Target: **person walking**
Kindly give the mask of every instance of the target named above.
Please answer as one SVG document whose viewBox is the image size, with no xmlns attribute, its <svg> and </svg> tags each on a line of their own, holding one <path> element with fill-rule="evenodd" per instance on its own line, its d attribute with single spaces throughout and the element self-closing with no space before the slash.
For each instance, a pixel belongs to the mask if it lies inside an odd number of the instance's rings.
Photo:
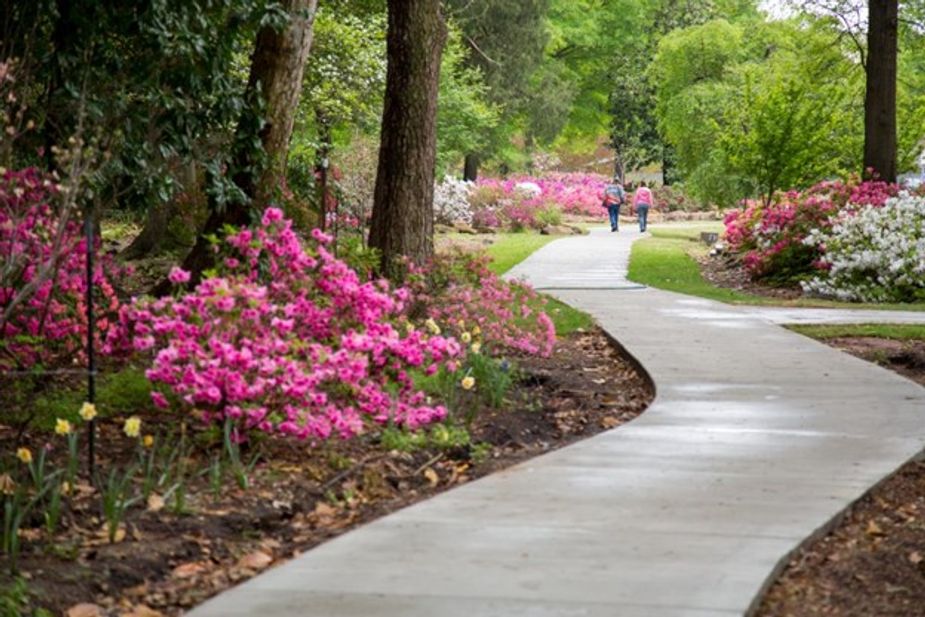
<svg viewBox="0 0 925 617">
<path fill-rule="evenodd" d="M 647 187 L 646 182 L 643 181 L 635 192 L 632 205 L 636 212 L 638 219 L 641 232 L 646 232 L 647 220 L 649 210 L 654 204 L 654 199 L 651 190 Z"/>
<path fill-rule="evenodd" d="M 611 231 L 614 232 L 618 231 L 620 207 L 625 203 L 626 196 L 623 187 L 620 182 L 620 178 L 615 176 L 610 184 L 606 186 L 602 195 L 603 205 L 608 210 L 611 226 Z"/>
</svg>

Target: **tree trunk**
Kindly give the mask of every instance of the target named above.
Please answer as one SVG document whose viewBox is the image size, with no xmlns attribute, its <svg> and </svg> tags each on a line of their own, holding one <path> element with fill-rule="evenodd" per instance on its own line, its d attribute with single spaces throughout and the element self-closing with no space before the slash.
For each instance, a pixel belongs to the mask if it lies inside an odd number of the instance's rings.
<svg viewBox="0 0 925 617">
<path fill-rule="evenodd" d="M 465 156 L 464 163 L 464 171 L 463 180 L 470 182 L 476 182 L 478 177 L 479 163 L 480 165 L 479 157 L 477 154 L 471 153 Z"/>
<path fill-rule="evenodd" d="M 212 264 L 212 253 L 205 235 L 217 232 L 226 224 L 241 226 L 250 223 L 254 208 L 262 208 L 274 199 L 284 175 L 290 138 L 302 86 L 303 71 L 311 46 L 314 20 L 318 0 L 282 0 L 282 8 L 291 19 L 280 31 L 265 25 L 257 34 L 245 96 L 246 103 L 238 123 L 234 140 L 231 169 L 232 178 L 246 199 L 228 203 L 221 209 L 210 203 L 210 213 L 203 231 L 184 263 L 184 268 L 197 275 Z M 259 138 L 260 147 L 255 146 L 255 136 Z"/>
<path fill-rule="evenodd" d="M 896 107 L 897 57 L 898 0 L 869 0 L 868 55 L 866 69 L 864 170 L 865 177 L 871 176 L 871 169 L 880 179 L 895 183 L 897 174 L 896 164 L 897 140 Z"/>
<path fill-rule="evenodd" d="M 403 256 L 418 264 L 427 262 L 433 256 L 433 199 L 436 153 L 436 118 L 438 86 L 442 51 L 447 37 L 447 31 L 438 0 L 388 0 L 387 77 L 378 167 L 369 244 L 381 251 L 380 273 L 394 279 L 400 279 L 402 275 L 399 260 Z"/>
</svg>

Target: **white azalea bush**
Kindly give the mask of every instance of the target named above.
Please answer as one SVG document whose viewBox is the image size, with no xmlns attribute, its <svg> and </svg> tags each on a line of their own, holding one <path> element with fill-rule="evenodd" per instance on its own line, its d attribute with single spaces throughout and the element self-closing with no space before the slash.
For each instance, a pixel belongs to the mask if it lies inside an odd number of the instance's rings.
<svg viewBox="0 0 925 617">
<path fill-rule="evenodd" d="M 468 224 L 472 224 L 473 214 L 469 199 L 474 183 L 447 177 L 442 182 L 435 184 L 434 203 L 434 212 L 436 223 L 451 224 L 458 221 L 462 221 Z"/>
<path fill-rule="evenodd" d="M 860 206 L 856 211 L 844 213 L 829 230 L 815 230 L 804 240 L 804 244 L 822 247 L 825 254 L 820 264 L 824 273 L 802 283 L 805 293 L 848 301 L 871 302 L 911 302 L 925 300 L 925 197 L 903 194 L 887 201 L 883 206 Z"/>
</svg>

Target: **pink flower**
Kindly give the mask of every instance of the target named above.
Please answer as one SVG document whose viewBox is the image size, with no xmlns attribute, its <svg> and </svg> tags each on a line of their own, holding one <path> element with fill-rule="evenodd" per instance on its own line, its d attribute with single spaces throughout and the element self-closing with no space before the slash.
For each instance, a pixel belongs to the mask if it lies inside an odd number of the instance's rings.
<svg viewBox="0 0 925 617">
<path fill-rule="evenodd" d="M 189 281 L 191 277 L 190 273 L 178 267 L 173 267 L 169 273 L 168 278 L 172 283 L 177 284 L 181 284 L 185 283 Z"/>
</svg>

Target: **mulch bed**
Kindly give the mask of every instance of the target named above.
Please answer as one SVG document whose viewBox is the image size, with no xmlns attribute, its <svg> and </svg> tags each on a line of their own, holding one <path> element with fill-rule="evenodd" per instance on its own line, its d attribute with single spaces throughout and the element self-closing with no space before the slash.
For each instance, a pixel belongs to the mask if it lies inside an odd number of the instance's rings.
<svg viewBox="0 0 925 617">
<path fill-rule="evenodd" d="M 912 462 L 907 464 L 853 507 L 844 520 L 829 534 L 798 552 L 769 591 L 756 615 L 762 617 L 814 617 L 821 616 L 920 617 L 925 614 L 925 462 Z M 826 342 L 853 355 L 883 365 L 925 386 L 925 341 L 898 341 L 866 337 L 833 338 Z"/>
<path fill-rule="evenodd" d="M 704 255 L 697 258 L 703 278 L 715 286 L 754 295 L 782 300 L 792 300 L 802 296 L 802 289 L 798 286 L 772 286 L 751 280 L 745 269 L 734 256 L 724 255 L 714 256 Z"/>
<path fill-rule="evenodd" d="M 168 503 L 139 504 L 128 513 L 122 540 L 110 545 L 101 528 L 99 499 L 88 485 L 79 485 L 65 512 L 62 531 L 49 539 L 37 521 L 23 533 L 24 548 L 19 565 L 37 605 L 61 615 L 80 603 L 90 603 L 88 615 L 148 617 L 178 614 L 223 590 L 343 532 L 442 491 L 621 424 L 639 415 L 654 397 L 651 385 L 614 347 L 599 329 L 564 338 L 552 358 L 513 357 L 519 377 L 510 397 L 514 403 L 506 410 L 485 410 L 471 427 L 472 443 L 489 445 L 445 450 L 387 451 L 378 443 L 379 434 L 370 433 L 352 441 L 332 443 L 318 448 L 286 441 L 265 440 L 262 445 L 264 460 L 252 471 L 250 488 L 239 491 L 233 481 L 226 478 L 220 495 L 214 496 L 205 477 L 192 483 L 185 513 L 175 514 Z M 132 447 L 120 431 L 121 424 L 116 419 L 101 423 L 101 442 L 107 455 L 122 451 L 128 457 Z M 201 446 L 189 462 L 192 469 L 206 469 L 210 454 Z M 13 451 L 12 431 L 0 426 L 0 449 Z M 11 583 L 1 559 L 0 588 Z"/>
</svg>

